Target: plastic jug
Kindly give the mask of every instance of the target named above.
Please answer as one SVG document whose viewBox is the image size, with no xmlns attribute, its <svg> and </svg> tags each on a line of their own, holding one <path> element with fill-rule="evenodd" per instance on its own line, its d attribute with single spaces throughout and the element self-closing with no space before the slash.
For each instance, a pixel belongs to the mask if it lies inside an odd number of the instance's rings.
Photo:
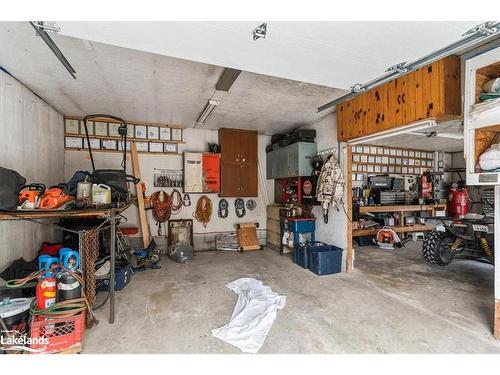
<svg viewBox="0 0 500 375">
<path fill-rule="evenodd" d="M 110 205 L 111 203 L 111 189 L 109 186 L 102 184 L 93 184 L 92 189 L 92 205 L 99 206 Z"/>
</svg>

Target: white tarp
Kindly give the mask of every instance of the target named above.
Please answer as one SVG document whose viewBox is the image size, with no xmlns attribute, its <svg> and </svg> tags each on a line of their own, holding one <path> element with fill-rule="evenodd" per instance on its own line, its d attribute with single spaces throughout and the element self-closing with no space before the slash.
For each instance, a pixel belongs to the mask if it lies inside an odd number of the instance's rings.
<svg viewBox="0 0 500 375">
<path fill-rule="evenodd" d="M 212 330 L 213 336 L 237 347 L 244 352 L 253 353 L 257 353 L 263 344 L 269 332 L 276 317 L 276 313 L 277 309 L 282 309 L 286 304 L 286 297 L 273 292 L 270 287 L 263 285 L 262 282 L 252 278 L 240 278 L 226 285 L 230 289 L 239 295 L 229 323 L 219 328 Z"/>
</svg>

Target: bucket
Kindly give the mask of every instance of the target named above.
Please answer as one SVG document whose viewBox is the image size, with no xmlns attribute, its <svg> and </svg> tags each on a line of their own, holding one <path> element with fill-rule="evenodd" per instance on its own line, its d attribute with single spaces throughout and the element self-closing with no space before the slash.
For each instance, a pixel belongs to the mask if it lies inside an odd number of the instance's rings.
<svg viewBox="0 0 500 375">
<path fill-rule="evenodd" d="M 26 333 L 28 329 L 29 308 L 33 298 L 19 298 L 15 299 L 5 298 L 0 302 L 0 318 L 2 318 L 6 325 L 8 330 L 17 331 L 21 333 Z"/>
<path fill-rule="evenodd" d="M 111 189 L 109 186 L 102 184 L 93 184 L 92 189 L 92 205 L 99 206 L 111 205 Z"/>
</svg>

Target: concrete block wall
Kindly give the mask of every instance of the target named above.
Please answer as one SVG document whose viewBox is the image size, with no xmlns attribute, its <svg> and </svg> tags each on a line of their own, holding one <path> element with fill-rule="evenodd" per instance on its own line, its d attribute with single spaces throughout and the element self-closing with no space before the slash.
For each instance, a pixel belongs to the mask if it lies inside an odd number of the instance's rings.
<svg viewBox="0 0 500 375">
<path fill-rule="evenodd" d="M 8 74 L 0 70 L 0 166 L 18 171 L 22 175 L 30 182 L 41 182 L 50 186 L 64 181 L 64 135 L 63 116 L 33 93 L 27 88 Z M 30 260 L 35 257 L 42 242 L 58 240 L 60 234 L 58 230 L 48 226 L 26 222 L 5 222 L 0 222 L 0 271 L 6 268 L 12 261 L 21 257 Z"/>
</svg>

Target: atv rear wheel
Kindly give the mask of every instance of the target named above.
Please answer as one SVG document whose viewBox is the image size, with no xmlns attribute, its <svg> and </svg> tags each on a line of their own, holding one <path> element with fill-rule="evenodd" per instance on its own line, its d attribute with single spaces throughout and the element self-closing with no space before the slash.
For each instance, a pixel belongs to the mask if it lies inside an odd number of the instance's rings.
<svg viewBox="0 0 500 375">
<path fill-rule="evenodd" d="M 424 258 L 427 262 L 435 264 L 442 266 L 448 265 L 452 260 L 453 256 L 453 252 L 451 246 L 453 239 L 448 236 L 447 233 L 443 232 L 433 231 L 426 235 L 424 241 L 423 240 L 422 253 Z"/>
</svg>

